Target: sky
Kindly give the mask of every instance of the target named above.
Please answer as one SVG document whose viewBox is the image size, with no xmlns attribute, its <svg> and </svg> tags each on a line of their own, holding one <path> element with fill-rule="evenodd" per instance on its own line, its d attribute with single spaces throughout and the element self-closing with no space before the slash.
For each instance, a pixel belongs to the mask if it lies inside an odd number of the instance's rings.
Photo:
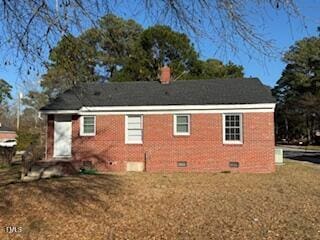
<svg viewBox="0 0 320 240">
<path fill-rule="evenodd" d="M 250 77 L 250 76 L 260 78 L 263 83 L 272 87 L 273 87 L 280 77 L 285 65 L 281 58 L 281 53 L 287 51 L 291 45 L 305 37 L 316 36 L 320 34 L 317 31 L 317 27 L 320 27 L 320 0 L 301 0 L 297 2 L 301 14 L 305 17 L 303 25 L 300 19 L 293 19 L 289 22 L 287 16 L 280 11 L 278 12 L 272 11 L 265 19 L 263 32 L 265 37 L 274 41 L 274 45 L 279 49 L 279 54 L 273 58 L 266 58 L 261 54 L 255 54 L 254 59 L 250 59 L 245 51 L 241 51 L 236 53 L 221 53 L 217 52 L 213 42 L 207 39 L 195 39 L 190 36 L 194 44 L 202 59 L 213 58 L 221 59 L 225 62 L 231 61 L 244 67 L 245 76 Z M 5 66 L 1 63 L 0 70 L 0 78 L 4 79 L 10 83 L 13 87 L 13 95 L 17 95 L 17 91 L 26 91 L 21 83 L 23 80 L 18 72 L 17 67 L 11 66 Z M 145 27 L 149 27 L 151 23 L 146 21 L 140 16 L 136 16 L 134 19 Z M 6 57 L 3 52 L 0 52 L 0 59 L 5 59 Z"/>
</svg>

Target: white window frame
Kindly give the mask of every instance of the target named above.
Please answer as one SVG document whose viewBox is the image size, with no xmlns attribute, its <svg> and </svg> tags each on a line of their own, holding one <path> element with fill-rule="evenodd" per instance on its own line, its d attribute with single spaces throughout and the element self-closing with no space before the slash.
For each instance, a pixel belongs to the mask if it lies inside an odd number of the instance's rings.
<svg viewBox="0 0 320 240">
<path fill-rule="evenodd" d="M 88 115 L 90 116 L 80 116 L 80 136 L 95 136 L 96 134 L 96 116 L 92 115 Z M 84 117 L 93 117 L 94 119 L 94 132 L 92 133 L 84 133 L 84 125 L 83 127 L 84 121 Z"/>
<path fill-rule="evenodd" d="M 190 136 L 190 132 L 191 120 L 190 114 L 175 114 L 174 117 L 173 125 L 174 127 L 174 136 Z M 179 116 L 187 116 L 188 120 L 188 132 L 177 132 L 177 117 Z"/>
<path fill-rule="evenodd" d="M 143 144 L 143 136 L 144 132 L 143 127 L 144 129 L 143 119 L 143 115 L 139 114 L 131 114 L 129 115 L 125 115 L 125 144 Z M 128 118 L 132 116 L 137 116 L 135 117 L 139 116 L 141 120 L 141 133 L 142 131 L 141 136 L 142 134 L 141 138 L 141 141 L 129 141 L 128 138 Z"/>
<path fill-rule="evenodd" d="M 224 113 L 223 115 L 222 113 L 223 131 L 223 144 L 243 144 L 243 114 L 241 113 Z M 240 136 L 240 140 L 226 140 L 226 126 L 225 122 L 226 116 L 230 116 L 231 115 L 237 115 L 239 116 L 240 126 L 240 133 L 239 131 Z"/>
</svg>

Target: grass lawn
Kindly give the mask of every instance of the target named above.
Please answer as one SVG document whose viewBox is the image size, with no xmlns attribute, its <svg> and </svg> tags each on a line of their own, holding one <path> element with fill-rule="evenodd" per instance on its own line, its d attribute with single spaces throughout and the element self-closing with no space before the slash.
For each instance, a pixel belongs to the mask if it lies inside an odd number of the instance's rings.
<svg viewBox="0 0 320 240">
<path fill-rule="evenodd" d="M 320 168 L 313 165 L 306 165 L 290 162 L 278 168 L 276 172 L 271 174 L 230 174 L 226 173 L 186 174 L 182 173 L 174 174 L 152 174 L 146 173 L 124 174 L 82 175 L 70 177 L 50 179 L 26 183 L 11 183 L 13 178 L 17 177 L 16 169 L 0 169 L 0 240 L 11 239 L 87 239 L 320 239 Z M 9 234 L 4 231 L 5 226 L 13 226 L 22 227 L 22 233 Z"/>
<path fill-rule="evenodd" d="M 320 146 L 310 145 L 308 146 L 304 146 L 303 149 L 310 150 L 320 150 Z"/>
</svg>

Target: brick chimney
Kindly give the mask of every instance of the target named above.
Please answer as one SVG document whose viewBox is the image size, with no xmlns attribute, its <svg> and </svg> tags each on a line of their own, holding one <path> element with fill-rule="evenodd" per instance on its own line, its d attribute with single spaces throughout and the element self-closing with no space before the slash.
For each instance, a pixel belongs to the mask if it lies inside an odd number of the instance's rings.
<svg viewBox="0 0 320 240">
<path fill-rule="evenodd" d="M 169 84 L 171 80 L 171 76 L 170 69 L 168 66 L 165 66 L 161 68 L 161 72 L 160 79 L 161 84 Z"/>
</svg>

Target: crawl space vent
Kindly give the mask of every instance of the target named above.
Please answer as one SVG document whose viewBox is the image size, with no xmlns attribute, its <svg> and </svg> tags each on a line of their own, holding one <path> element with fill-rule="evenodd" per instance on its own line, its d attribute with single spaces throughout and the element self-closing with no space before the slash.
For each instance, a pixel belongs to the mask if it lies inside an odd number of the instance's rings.
<svg viewBox="0 0 320 240">
<path fill-rule="evenodd" d="M 239 162 L 231 161 L 229 163 L 229 167 L 232 168 L 239 168 L 239 164 L 240 166 Z"/>
<path fill-rule="evenodd" d="M 177 164 L 178 167 L 187 167 L 187 161 L 178 161 Z"/>
</svg>

